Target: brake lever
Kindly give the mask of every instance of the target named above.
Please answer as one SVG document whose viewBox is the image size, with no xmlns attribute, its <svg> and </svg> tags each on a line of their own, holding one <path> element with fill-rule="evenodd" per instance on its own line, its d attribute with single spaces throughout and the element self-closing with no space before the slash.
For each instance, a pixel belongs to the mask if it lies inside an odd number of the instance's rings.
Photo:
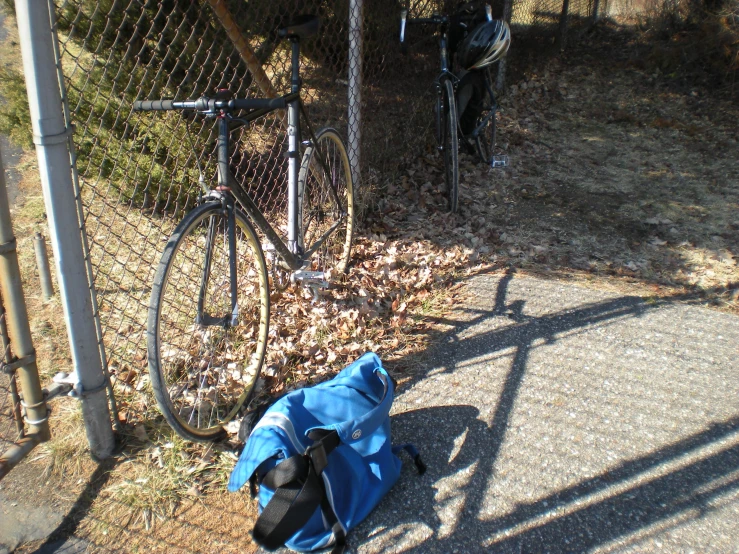
<svg viewBox="0 0 739 554">
<path fill-rule="evenodd" d="M 407 18 L 408 10 L 404 8 L 401 12 L 401 23 L 400 36 L 401 54 L 406 55 L 407 53 L 407 44 L 405 41 L 405 33 Z"/>
</svg>

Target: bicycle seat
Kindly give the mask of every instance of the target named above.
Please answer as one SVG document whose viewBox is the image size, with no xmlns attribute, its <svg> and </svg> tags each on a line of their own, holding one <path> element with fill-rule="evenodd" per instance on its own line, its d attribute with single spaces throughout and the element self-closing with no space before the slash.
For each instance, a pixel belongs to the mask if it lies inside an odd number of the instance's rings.
<svg viewBox="0 0 739 554">
<path fill-rule="evenodd" d="M 300 15 L 290 23 L 277 31 L 279 37 L 284 38 L 291 38 L 307 39 L 317 34 L 320 28 L 321 21 L 319 17 L 314 15 Z"/>
</svg>

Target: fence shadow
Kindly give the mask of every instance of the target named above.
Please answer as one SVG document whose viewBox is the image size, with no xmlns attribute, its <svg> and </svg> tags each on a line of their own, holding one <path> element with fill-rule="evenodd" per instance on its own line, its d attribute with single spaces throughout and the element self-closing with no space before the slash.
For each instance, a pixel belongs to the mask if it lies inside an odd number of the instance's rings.
<svg viewBox="0 0 739 554">
<path fill-rule="evenodd" d="M 701 302 L 699 295 L 681 295 L 648 303 L 637 297 L 617 297 L 536 317 L 524 314 L 524 300 L 506 301 L 506 295 L 516 271 L 510 270 L 497 282 L 492 309 L 465 309 L 463 322 L 442 317 L 436 321 L 452 328 L 433 335 L 430 341 L 434 346 L 423 356 L 434 375 L 454 372 L 476 357 L 514 349 L 511 363 L 498 396 L 489 400 L 496 407 L 491 416 L 481 417 L 478 408 L 464 404 L 411 410 L 393 417 L 393 428 L 398 441 L 414 441 L 421 447 L 430 471 L 421 480 L 407 473 L 369 522 L 360 527 L 356 540 L 373 552 L 377 543 L 399 545 L 397 551 L 427 552 L 432 539 L 434 551 L 450 552 L 462 545 L 470 551 L 583 551 L 638 532 L 647 533 L 654 524 L 672 525 L 668 520 L 691 511 L 690 517 L 700 517 L 714 499 L 739 489 L 739 441 L 718 445 L 739 431 L 739 414 L 714 424 L 709 428 L 635 458 L 622 461 L 595 477 L 587 478 L 531 503 L 517 504 L 509 514 L 482 521 L 492 484 L 496 479 L 496 464 L 507 433 L 534 343 L 553 344 L 563 333 L 569 335 L 626 318 L 636 318 L 676 302 Z M 486 319 L 500 316 L 509 318 L 516 324 L 466 336 L 465 332 Z M 400 393 L 407 391 L 430 375 L 422 371 L 401 387 Z M 454 507 L 455 525 L 439 520 L 438 513 Z M 429 535 L 418 544 L 420 527 Z M 698 451 L 711 448 L 709 456 Z M 437 393 L 446 399 L 444 390 Z M 453 485 L 443 484 L 451 478 Z"/>
<path fill-rule="evenodd" d="M 86 551 L 85 543 L 77 538 L 77 532 L 81 523 L 89 513 L 94 502 L 107 484 L 118 462 L 117 458 L 110 458 L 100 463 L 87 481 L 86 486 L 64 518 L 57 527 L 35 551 L 39 554 L 51 554 L 57 552 L 82 552 Z"/>
<path fill-rule="evenodd" d="M 529 503 L 519 504 L 511 513 L 486 521 L 479 520 L 485 493 L 496 476 L 495 467 L 498 433 L 478 418 L 480 412 L 473 406 L 455 405 L 414 410 L 393 416 L 392 424 L 399 437 L 434 446 L 423 451 L 429 470 L 423 477 L 415 477 L 413 468 L 405 471 L 399 483 L 378 508 L 378 513 L 360 527 L 352 542 L 354 546 L 366 545 L 370 551 L 383 550 L 376 543 L 402 545 L 406 540 L 414 542 L 414 546 L 400 547 L 399 552 L 428 552 L 433 541 L 433 551 L 450 552 L 464 544 L 469 552 L 582 552 L 638 532 L 649 532 L 649 527 L 683 514 L 699 518 L 711 510 L 711 502 L 724 495 L 739 490 L 739 443 L 736 439 L 728 446 L 718 444 L 739 432 L 739 417 L 734 417 L 643 456 L 623 462 L 607 471 Z M 438 519 L 437 512 L 452 504 L 457 520 L 452 528 Z M 453 491 L 437 483 L 465 472 L 469 475 L 459 487 L 457 480 Z M 649 474 L 684 457 L 691 460 L 657 476 Z M 419 526 L 427 530 L 428 536 L 418 546 L 417 535 Z M 708 455 L 700 455 L 700 451 L 709 448 L 716 450 Z"/>
</svg>

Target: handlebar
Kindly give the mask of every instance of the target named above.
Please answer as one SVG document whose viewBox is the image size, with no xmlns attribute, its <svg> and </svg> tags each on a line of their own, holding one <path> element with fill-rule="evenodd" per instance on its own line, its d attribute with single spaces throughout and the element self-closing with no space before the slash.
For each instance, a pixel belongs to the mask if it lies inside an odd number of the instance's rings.
<svg viewBox="0 0 739 554">
<path fill-rule="evenodd" d="M 407 18 L 407 10 L 401 10 L 401 18 L 400 41 L 401 45 L 403 45 L 405 40 L 405 29 L 408 24 L 447 24 L 449 20 L 447 16 L 434 15 L 429 18 Z"/>
<path fill-rule="evenodd" d="M 427 18 L 407 18 L 408 10 L 404 8 L 401 13 L 400 43 L 403 44 L 405 40 L 405 34 L 406 26 L 410 24 L 434 24 L 439 25 L 448 24 L 450 20 L 447 16 L 443 16 L 435 14 Z M 492 22 L 492 8 L 490 4 L 485 4 L 486 19 Z M 473 3 L 471 2 L 461 7 L 457 13 L 463 13 L 471 7 Z M 474 15 L 470 13 L 469 16 Z"/>
<path fill-rule="evenodd" d="M 194 100 L 176 101 L 167 99 L 135 101 L 133 105 L 134 111 L 157 111 L 180 110 L 194 110 L 202 112 L 232 111 L 237 110 L 284 109 L 288 102 L 297 98 L 298 92 L 278 98 L 266 99 L 235 99 L 223 100 L 204 97 Z"/>
</svg>

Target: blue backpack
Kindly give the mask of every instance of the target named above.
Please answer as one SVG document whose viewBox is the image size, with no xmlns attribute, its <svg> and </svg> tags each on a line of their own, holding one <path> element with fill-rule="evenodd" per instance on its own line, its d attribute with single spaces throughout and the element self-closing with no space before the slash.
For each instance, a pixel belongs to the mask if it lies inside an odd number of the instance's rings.
<svg viewBox="0 0 739 554">
<path fill-rule="evenodd" d="M 393 383 L 376 355 L 367 353 L 343 370 L 332 380 L 287 394 L 270 407 L 255 426 L 230 477 L 228 488 L 233 493 L 249 482 L 259 485 L 258 502 L 260 515 L 253 530 L 254 540 L 269 551 L 284 545 L 294 550 L 309 551 L 335 546 L 334 552 L 343 552 L 346 533 L 366 517 L 398 479 L 402 465 L 397 453 L 404 448 L 413 458 L 421 474 L 426 470 L 414 446 L 408 445 L 391 446 L 389 413 L 394 393 Z"/>
</svg>

